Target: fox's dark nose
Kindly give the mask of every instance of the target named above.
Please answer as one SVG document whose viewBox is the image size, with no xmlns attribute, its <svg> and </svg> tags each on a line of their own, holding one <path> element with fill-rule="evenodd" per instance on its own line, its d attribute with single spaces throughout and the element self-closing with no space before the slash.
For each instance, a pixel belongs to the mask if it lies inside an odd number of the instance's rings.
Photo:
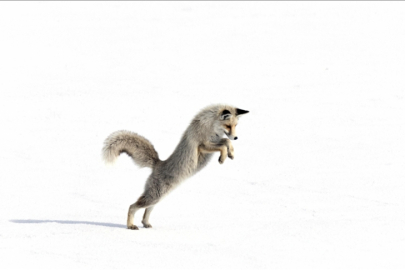
<svg viewBox="0 0 405 270">
<path fill-rule="evenodd" d="M 234 140 L 237 140 L 238 138 L 239 137 L 235 137 Z"/>
</svg>

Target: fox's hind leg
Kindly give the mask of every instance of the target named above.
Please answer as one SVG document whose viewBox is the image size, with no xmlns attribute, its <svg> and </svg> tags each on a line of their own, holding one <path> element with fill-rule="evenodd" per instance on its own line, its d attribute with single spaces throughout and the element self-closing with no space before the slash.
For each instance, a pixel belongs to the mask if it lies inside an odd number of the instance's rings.
<svg viewBox="0 0 405 270">
<path fill-rule="evenodd" d="M 146 207 L 143 218 L 142 223 L 143 224 L 145 228 L 152 228 L 152 226 L 149 222 L 149 217 L 151 213 L 152 209 L 153 211 L 154 206 L 151 206 L 147 208 Z"/>
<path fill-rule="evenodd" d="M 127 223 L 127 228 L 129 229 L 136 230 L 140 229 L 134 224 L 134 216 L 137 211 L 142 208 L 146 208 L 146 209 L 143 221 L 144 220 L 146 215 L 146 220 L 147 222 L 152 209 L 151 208 L 148 212 L 148 208 L 152 207 L 153 209 L 153 204 L 156 203 L 153 199 L 144 195 L 142 195 L 137 201 L 129 207 Z M 146 223 L 142 223 L 144 224 L 146 228 L 148 228 L 145 224 Z M 149 224 L 149 227 L 151 227 L 148 221 L 147 224 Z"/>
<path fill-rule="evenodd" d="M 131 205 L 128 212 L 127 227 L 129 229 L 136 230 L 140 229 L 134 224 L 134 216 L 136 212 L 141 208 L 139 207 L 138 207 L 137 203 L 135 203 Z"/>
</svg>

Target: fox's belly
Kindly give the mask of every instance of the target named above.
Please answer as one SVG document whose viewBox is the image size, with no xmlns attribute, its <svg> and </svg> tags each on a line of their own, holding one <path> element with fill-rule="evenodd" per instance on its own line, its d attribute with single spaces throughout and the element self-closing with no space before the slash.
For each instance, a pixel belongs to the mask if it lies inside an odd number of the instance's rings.
<svg viewBox="0 0 405 270">
<path fill-rule="evenodd" d="M 211 159 L 213 155 L 212 153 L 204 153 L 206 154 L 200 153 L 198 157 L 198 161 L 197 166 L 195 170 L 195 172 L 197 172 L 206 166 Z"/>
</svg>

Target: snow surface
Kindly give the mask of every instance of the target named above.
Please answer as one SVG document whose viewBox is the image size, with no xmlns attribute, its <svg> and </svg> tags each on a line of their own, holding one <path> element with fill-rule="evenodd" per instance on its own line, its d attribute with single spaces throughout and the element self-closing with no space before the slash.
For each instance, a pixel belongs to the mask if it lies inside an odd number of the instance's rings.
<svg viewBox="0 0 405 270">
<path fill-rule="evenodd" d="M 405 2 L 168 2 L 1 2 L 0 7 L 0 121 L 2 129 L 0 136 L 0 269 L 77 269 L 114 268 L 153 269 L 405 269 Z M 234 142 L 236 157 L 220 166 L 215 159 L 200 173 L 189 179 L 157 205 L 151 216 L 152 229 L 126 230 L 127 209 L 139 196 L 150 170 L 137 168 L 124 154 L 113 167 L 105 166 L 101 159 L 102 142 L 112 132 L 123 129 L 137 132 L 152 141 L 163 160 L 171 154 L 192 117 L 202 108 L 213 103 L 228 103 L 250 111 L 238 124 L 239 140 Z M 142 212 L 137 212 L 136 223 L 141 226 Z"/>
</svg>

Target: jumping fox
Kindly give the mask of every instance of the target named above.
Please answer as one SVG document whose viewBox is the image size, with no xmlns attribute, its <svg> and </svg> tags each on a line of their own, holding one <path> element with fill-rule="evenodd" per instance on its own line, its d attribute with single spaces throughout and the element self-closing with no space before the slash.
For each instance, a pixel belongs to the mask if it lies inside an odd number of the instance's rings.
<svg viewBox="0 0 405 270">
<path fill-rule="evenodd" d="M 149 221 L 150 214 L 156 204 L 166 195 L 182 181 L 198 172 L 209 162 L 214 152 L 220 152 L 219 163 L 222 164 L 227 157 L 234 159 L 234 149 L 230 140 L 237 140 L 235 128 L 241 115 L 248 113 L 248 111 L 225 105 L 212 105 L 201 110 L 194 118 L 184 133 L 178 145 L 170 157 L 165 161 L 160 160 L 158 154 L 151 143 L 145 138 L 135 133 L 123 130 L 112 133 L 105 141 L 102 152 L 104 160 L 108 163 L 113 163 L 121 153 L 125 153 L 132 158 L 135 163 L 139 166 L 152 168 L 152 173 L 147 179 L 143 193 L 136 202 L 129 207 L 127 223 L 127 229 L 138 230 L 138 227 L 134 223 L 134 215 L 140 208 L 145 208 L 145 210 L 142 222 L 145 228 L 151 228 Z M 229 139 L 222 138 L 225 133 Z"/>
</svg>

